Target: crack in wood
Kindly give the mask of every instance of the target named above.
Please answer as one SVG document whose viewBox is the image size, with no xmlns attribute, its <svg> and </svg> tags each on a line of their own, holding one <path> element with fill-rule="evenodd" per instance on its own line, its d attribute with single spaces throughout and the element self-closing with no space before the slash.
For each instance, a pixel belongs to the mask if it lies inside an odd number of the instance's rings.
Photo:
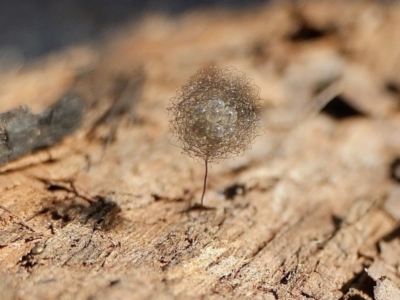
<svg viewBox="0 0 400 300">
<path fill-rule="evenodd" d="M 8 209 L 2 205 L 0 205 L 0 209 L 2 209 L 7 212 L 18 220 L 18 223 L 24 227 L 32 232 L 36 233 L 35 229 L 34 229 L 30 226 L 17 215 L 12 212 Z"/>
</svg>

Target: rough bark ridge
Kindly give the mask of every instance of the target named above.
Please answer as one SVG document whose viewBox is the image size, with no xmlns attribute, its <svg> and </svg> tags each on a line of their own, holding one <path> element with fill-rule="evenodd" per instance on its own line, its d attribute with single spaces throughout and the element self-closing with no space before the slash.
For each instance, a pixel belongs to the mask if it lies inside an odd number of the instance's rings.
<svg viewBox="0 0 400 300">
<path fill-rule="evenodd" d="M 104 43 L 100 51 L 89 46 L 75 47 L 14 72 L 1 73 L 0 111 L 4 112 L 26 103 L 36 114 L 42 113 L 63 94 L 71 90 L 81 93 L 88 111 L 79 130 L 55 145 L 0 166 L 0 290 L 2 299 L 218 299 L 225 298 L 284 299 L 400 299 L 399 185 L 390 177 L 390 165 L 400 153 L 400 92 L 400 5 L 364 2 L 317 1 L 298 4 L 278 4 L 246 12 L 194 12 L 173 20 L 157 16 L 148 17 L 138 26 Z M 242 157 L 211 166 L 205 204 L 214 209 L 190 210 L 191 205 L 200 199 L 204 167 L 185 156 L 171 144 L 165 107 L 177 88 L 199 69 L 211 64 L 233 66 L 247 74 L 262 89 L 264 131 L 252 149 Z M 316 97 L 327 86 L 335 86 L 336 97 L 317 115 L 327 97 Z M 392 166 L 392 177 L 399 179 L 398 163 Z"/>
</svg>

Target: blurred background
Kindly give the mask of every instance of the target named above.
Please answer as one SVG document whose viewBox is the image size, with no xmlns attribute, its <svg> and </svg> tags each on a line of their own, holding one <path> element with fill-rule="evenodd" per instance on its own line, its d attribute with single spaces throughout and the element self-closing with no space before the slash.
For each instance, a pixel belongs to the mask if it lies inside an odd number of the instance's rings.
<svg viewBox="0 0 400 300">
<path fill-rule="evenodd" d="M 103 36 L 128 22 L 133 22 L 138 19 L 144 14 L 152 12 L 164 13 L 169 15 L 180 14 L 186 11 L 198 8 L 236 9 L 264 3 L 269 0 L 136 0 L 103 1 L 93 0 L 0 0 L 0 57 L 7 57 L 12 56 L 17 60 L 34 58 L 68 45 Z"/>
</svg>

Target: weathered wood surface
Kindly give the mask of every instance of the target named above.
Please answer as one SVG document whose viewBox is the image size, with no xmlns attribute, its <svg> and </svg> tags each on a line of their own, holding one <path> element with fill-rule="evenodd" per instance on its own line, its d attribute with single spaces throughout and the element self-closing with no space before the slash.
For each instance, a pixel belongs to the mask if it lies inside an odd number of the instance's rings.
<svg viewBox="0 0 400 300">
<path fill-rule="evenodd" d="M 400 283 L 400 186 L 388 176 L 390 164 L 400 153 L 400 51 L 400 6 L 396 4 L 320 1 L 288 5 L 278 4 L 247 12 L 194 12 L 173 20 L 157 16 L 148 17 L 132 30 L 127 30 L 98 46 L 82 46 L 56 54 L 16 71 L 1 74 L 0 105 L 1 113 L 25 103 L 36 113 L 43 111 L 67 90 L 77 90 L 85 96 L 88 108 L 83 127 L 61 143 L 0 167 L 0 283 L 1 299 L 303 299 L 398 299 Z M 264 100 L 264 131 L 246 156 L 212 165 L 205 202 L 211 210 L 189 210 L 192 204 L 199 201 L 202 186 L 203 166 L 184 156 L 171 144 L 165 107 L 179 85 L 199 69 L 210 64 L 235 67 L 254 79 Z M 316 114 L 319 104 L 312 101 L 316 89 L 338 78 L 340 98 L 359 112 L 343 118 L 334 118 L 328 114 Z"/>
</svg>

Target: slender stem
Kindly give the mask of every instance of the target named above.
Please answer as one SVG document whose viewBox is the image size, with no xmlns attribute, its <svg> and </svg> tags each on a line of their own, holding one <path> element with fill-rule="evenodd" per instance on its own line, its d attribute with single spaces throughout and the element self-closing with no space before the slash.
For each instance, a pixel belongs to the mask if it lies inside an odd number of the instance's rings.
<svg viewBox="0 0 400 300">
<path fill-rule="evenodd" d="M 208 160 L 206 157 L 205 162 L 205 170 L 204 183 L 202 195 L 201 200 L 201 206 L 203 206 L 203 201 L 206 189 L 207 178 L 208 174 Z"/>
</svg>

